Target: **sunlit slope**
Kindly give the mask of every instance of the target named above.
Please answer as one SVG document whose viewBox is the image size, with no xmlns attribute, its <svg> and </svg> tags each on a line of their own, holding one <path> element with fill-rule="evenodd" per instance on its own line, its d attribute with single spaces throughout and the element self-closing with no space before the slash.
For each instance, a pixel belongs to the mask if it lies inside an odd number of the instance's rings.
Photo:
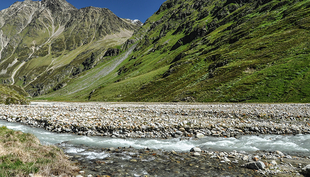
<svg viewBox="0 0 310 177">
<path fill-rule="evenodd" d="M 207 102 L 211 101 L 224 102 L 310 102 L 310 50 L 309 46 L 310 36 L 310 1 L 285 0 L 245 1 L 224 1 L 216 0 L 212 1 L 196 0 L 168 0 L 160 8 L 134 35 L 131 40 L 137 42 L 137 46 L 134 51 L 115 72 L 114 82 L 95 89 L 90 99 L 96 101 L 104 100 L 109 101 L 196 101 Z"/>
</svg>

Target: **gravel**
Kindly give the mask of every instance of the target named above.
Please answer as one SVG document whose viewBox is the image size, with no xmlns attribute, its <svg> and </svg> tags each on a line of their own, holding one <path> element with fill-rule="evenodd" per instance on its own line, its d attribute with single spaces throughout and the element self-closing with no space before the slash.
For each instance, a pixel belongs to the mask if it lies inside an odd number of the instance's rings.
<svg viewBox="0 0 310 177">
<path fill-rule="evenodd" d="M 295 134 L 310 134 L 310 104 L 196 104 L 174 103 L 67 103 L 45 102 L 33 102 L 32 105 L 0 105 L 0 119 L 12 122 L 16 122 L 58 133 L 70 133 L 89 136 L 100 136 L 116 138 L 154 138 L 163 139 L 176 138 L 185 139 L 202 138 L 206 136 L 223 137 L 239 137 L 243 135 L 250 135 L 273 134 L 280 135 Z M 111 176 L 204 176 L 253 176 L 257 175 L 266 176 L 275 176 L 283 173 L 288 176 L 309 175 L 310 157 L 296 156 L 278 151 L 270 152 L 260 151 L 249 153 L 241 151 L 226 152 L 210 151 L 193 147 L 190 153 L 145 149 L 140 150 L 129 147 L 109 148 L 94 148 L 81 145 L 85 152 L 96 152 L 106 154 L 102 159 L 89 159 L 79 154 L 71 154 L 71 160 L 82 168 L 86 175 L 100 176 L 104 175 Z M 65 150 L 69 146 L 63 143 L 58 145 Z"/>
<path fill-rule="evenodd" d="M 10 122 L 18 122 L 36 127 L 44 128 L 49 131 L 60 133 L 72 133 L 80 135 L 95 136 L 105 136 L 119 138 L 159 138 L 163 139 L 172 138 L 188 138 L 193 137 L 201 138 L 205 136 L 224 137 L 237 137 L 242 135 L 265 134 L 310 134 L 310 104 L 203 104 L 147 103 L 32 103 L 36 105 L 25 106 L 15 105 L 0 105 L 0 119 L 6 120 Z"/>
</svg>

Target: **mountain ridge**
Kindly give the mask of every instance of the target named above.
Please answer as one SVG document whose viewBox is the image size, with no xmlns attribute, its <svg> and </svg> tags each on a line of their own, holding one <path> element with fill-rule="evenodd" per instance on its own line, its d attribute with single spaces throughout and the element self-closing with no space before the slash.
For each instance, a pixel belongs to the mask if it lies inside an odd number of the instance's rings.
<svg viewBox="0 0 310 177">
<path fill-rule="evenodd" d="M 88 7 L 80 9 L 76 8 L 65 0 L 50 0 L 34 1 L 29 0 L 21 2 L 16 2 L 7 9 L 0 11 L 0 80 L 6 84 L 16 84 L 25 88 L 33 97 L 47 92 L 72 75 L 66 71 L 66 66 L 76 60 L 75 65 L 80 65 L 91 56 L 86 56 L 82 59 L 76 57 L 83 53 L 86 54 L 84 50 L 90 53 L 98 53 L 95 58 L 90 69 L 100 60 L 99 51 L 104 52 L 110 47 L 121 45 L 123 41 L 130 37 L 135 29 L 141 26 L 118 17 L 107 8 L 102 8 Z M 105 41 L 102 40 L 113 35 L 115 36 Z M 41 81 L 39 77 L 46 78 Z M 83 68 L 79 73 L 85 71 Z M 47 82 L 47 84 L 41 82 Z"/>
<path fill-rule="evenodd" d="M 119 70 L 118 82 L 96 90 L 93 94 L 92 101 L 102 100 L 102 95 L 110 95 L 107 100 L 114 101 L 188 101 L 211 102 L 310 102 L 309 61 L 308 34 L 310 1 L 279 1 L 275 0 L 249 1 L 230 0 L 226 1 L 197 1 L 167 0 L 154 15 L 147 20 L 143 27 L 136 31 L 131 40 L 138 43 L 133 53 Z M 135 82 L 135 87 L 130 90 L 120 90 L 121 96 L 113 96 L 113 91 L 108 89 L 114 85 L 120 87 L 125 86 L 126 80 L 145 77 L 152 73 L 158 73 L 143 83 Z"/>
<path fill-rule="evenodd" d="M 245 102 L 310 102 L 310 62 L 309 35 L 310 13 L 310 1 L 268 0 L 253 1 L 233 0 L 216 0 L 212 1 L 194 0 L 167 0 L 154 15 L 149 18 L 142 26 L 135 24 L 130 20 L 118 18 L 107 10 L 92 7 L 67 11 L 58 16 L 50 10 L 36 14 L 28 7 L 21 13 L 17 13 L 24 22 L 19 25 L 9 26 L 3 25 L 0 29 L 0 52 L 4 60 L 0 61 L 0 80 L 5 83 L 13 83 L 24 87 L 31 96 L 39 96 L 34 99 L 84 101 L 152 101 Z M 26 27 L 32 13 L 39 18 Z M 94 83 L 86 78 L 97 78 Z M 6 37 L 11 33 L 16 33 L 14 37 Z M 0 14 L 0 25 L 4 22 Z M 104 71 L 110 71 L 98 78 Z M 81 90 L 79 85 L 87 85 Z M 30 14 L 25 18 L 22 13 Z"/>
</svg>

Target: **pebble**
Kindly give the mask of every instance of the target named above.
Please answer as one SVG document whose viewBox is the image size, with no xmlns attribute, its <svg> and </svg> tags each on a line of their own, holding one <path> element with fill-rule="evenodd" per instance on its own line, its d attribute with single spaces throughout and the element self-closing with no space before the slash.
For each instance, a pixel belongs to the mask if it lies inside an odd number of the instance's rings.
<svg viewBox="0 0 310 177">
<path fill-rule="evenodd" d="M 256 170 L 265 169 L 265 167 L 266 167 L 264 163 L 260 161 L 256 161 L 258 162 L 250 162 L 243 165 L 243 166 L 247 168 Z"/>
<path fill-rule="evenodd" d="M 276 166 L 277 164 L 278 163 L 274 160 L 272 160 L 270 164 L 273 166 Z"/>
<path fill-rule="evenodd" d="M 310 134 L 309 120 L 310 114 L 309 104 L 196 104 L 174 103 L 77 103 L 45 102 L 34 102 L 30 105 L 0 105 L 0 119 L 12 122 L 19 122 L 28 125 L 45 129 L 49 131 L 60 133 L 72 133 L 80 135 L 95 136 L 105 136 L 117 138 L 158 138 L 162 139 L 173 138 L 190 138 L 194 137 L 201 138 L 205 136 L 225 137 L 240 136 L 250 134 Z"/>
<path fill-rule="evenodd" d="M 199 138 L 200 139 L 204 137 L 205 136 L 201 133 L 197 133 L 196 138 Z"/>
<path fill-rule="evenodd" d="M 190 152 L 201 152 L 202 150 L 200 148 L 196 147 L 192 148 L 191 148 Z"/>
<path fill-rule="evenodd" d="M 280 151 L 275 151 L 277 155 L 278 154 L 281 158 L 282 157 L 286 156 Z"/>
<path fill-rule="evenodd" d="M 197 152 L 193 152 L 195 153 L 192 155 L 196 156 L 200 156 L 201 154 Z"/>
</svg>

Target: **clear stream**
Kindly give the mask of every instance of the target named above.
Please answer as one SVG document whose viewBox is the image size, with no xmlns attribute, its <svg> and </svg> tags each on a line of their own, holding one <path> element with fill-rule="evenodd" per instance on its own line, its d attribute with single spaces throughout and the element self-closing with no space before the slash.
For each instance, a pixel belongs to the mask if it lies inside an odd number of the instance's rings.
<svg viewBox="0 0 310 177">
<path fill-rule="evenodd" d="M 98 153 L 94 153 L 82 154 L 84 150 L 74 147 L 74 145 L 79 145 L 83 144 L 92 147 L 102 148 L 119 147 L 128 147 L 130 146 L 139 149 L 144 148 L 180 151 L 188 151 L 193 147 L 199 147 L 206 150 L 209 149 L 219 151 L 234 151 L 232 150 L 251 152 L 259 150 L 274 151 L 278 150 L 283 152 L 292 153 L 301 153 L 306 155 L 310 155 L 310 135 L 289 135 L 291 136 L 276 135 L 243 136 L 237 139 L 235 138 L 223 138 L 207 137 L 197 140 L 189 140 L 171 139 L 167 140 L 155 139 L 119 139 L 115 138 L 93 137 L 82 136 L 71 134 L 59 134 L 47 131 L 39 128 L 35 128 L 17 123 L 13 123 L 1 120 L 0 121 L 0 126 L 5 126 L 11 129 L 33 134 L 38 137 L 41 143 L 47 145 L 67 142 L 73 146 L 65 150 L 68 153 L 75 153 L 88 156 L 90 158 L 101 157 L 105 155 Z"/>
</svg>

